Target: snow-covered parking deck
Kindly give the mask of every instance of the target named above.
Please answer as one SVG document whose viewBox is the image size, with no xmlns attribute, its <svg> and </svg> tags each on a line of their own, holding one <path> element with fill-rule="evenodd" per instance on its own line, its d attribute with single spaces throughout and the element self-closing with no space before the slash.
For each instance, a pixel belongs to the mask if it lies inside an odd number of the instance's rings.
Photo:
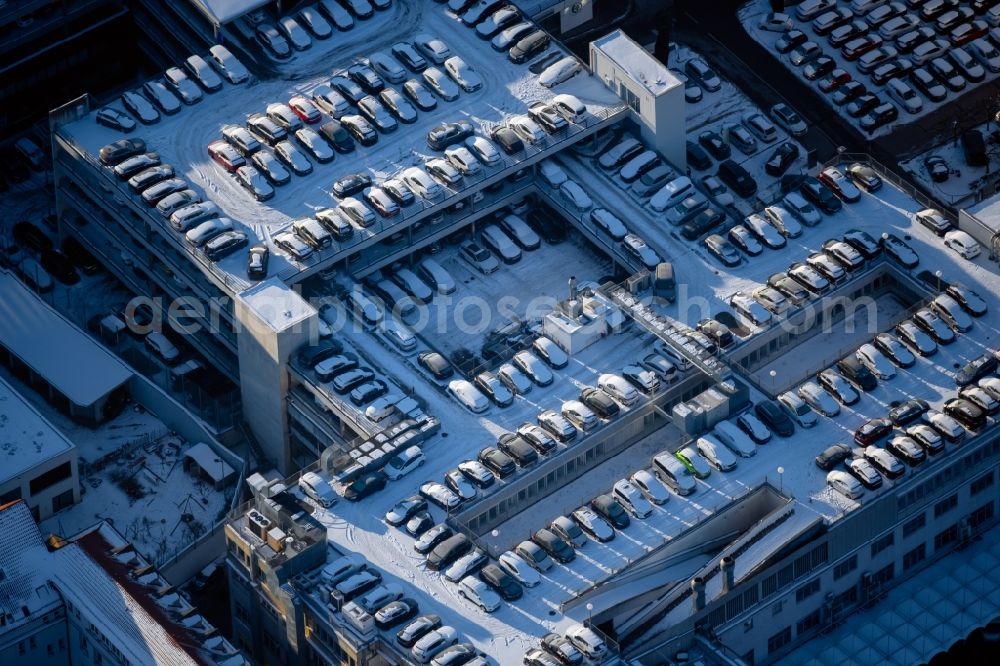
<svg viewBox="0 0 1000 666">
<path fill-rule="evenodd" d="M 207 93 L 202 101 L 171 116 L 164 116 L 156 124 L 138 127 L 130 136 L 138 137 L 196 191 L 217 205 L 248 236 L 251 245 L 260 242 L 268 244 L 275 234 L 290 227 L 292 220 L 338 204 L 331 191 L 333 181 L 349 173 L 367 172 L 378 182 L 436 155 L 426 147 L 425 135 L 430 128 L 445 121 L 470 121 L 479 135 L 488 136 L 492 128 L 528 111 L 529 102 L 551 99 L 557 93 L 572 93 L 588 106 L 586 121 L 565 129 L 486 170 L 484 175 L 469 177 L 450 190 L 440 206 L 450 206 L 521 163 L 575 139 L 623 113 L 619 98 L 586 71 L 550 90 L 542 87 L 526 65 L 515 65 L 439 5 L 422 2 L 395 3 L 408 5 L 407 21 L 389 22 L 380 16 L 344 34 L 316 44 L 301 57 L 303 68 L 286 78 L 265 80 L 243 85 L 226 85 L 217 93 Z M 309 96 L 314 88 L 376 50 L 388 50 L 393 42 L 409 40 L 419 31 L 439 36 L 484 79 L 484 86 L 474 93 L 461 92 L 456 102 L 439 99 L 436 109 L 418 113 L 418 121 L 387 134 L 380 133 L 378 142 L 323 164 L 312 162 L 313 172 L 304 176 L 293 175 L 290 184 L 276 186 L 275 198 L 259 204 L 232 176 L 208 157 L 206 145 L 220 137 L 223 124 L 244 124 L 247 114 L 261 112 L 272 102 L 286 102 L 295 95 Z M 282 251 L 272 251 L 270 273 L 293 279 L 302 269 L 343 256 L 374 242 L 373 235 L 388 235 L 391 226 L 395 231 L 431 212 L 419 198 L 399 216 L 364 230 L 357 230 L 346 246 L 337 245 L 303 264 L 291 261 Z M 60 136 L 95 163 L 99 148 L 122 137 L 121 133 L 96 124 L 93 113 L 59 128 Z M 245 280 L 245 254 L 238 253 L 219 262 L 216 267 L 240 280 Z M 123 184 L 122 197 L 134 197 Z"/>
<path fill-rule="evenodd" d="M 385 573 L 416 589 L 422 611 L 434 612 L 501 664 L 516 663 L 546 630 L 561 630 L 586 616 L 577 608 L 564 615 L 562 608 L 575 595 L 609 576 L 765 481 L 796 499 L 794 519 L 781 524 L 742 561 L 762 559 L 786 537 L 814 519 L 834 520 L 896 484 L 924 476 L 950 458 L 956 446 L 912 469 L 896 482 L 885 480 L 883 488 L 851 501 L 829 489 L 813 458 L 831 444 L 852 441 L 854 429 L 867 419 L 884 415 L 892 405 L 910 398 L 925 399 L 938 408 L 955 393 L 953 373 L 964 362 L 1000 344 L 1000 309 L 991 301 L 991 310 L 954 343 L 881 384 L 835 418 L 821 417 L 817 426 L 758 447 L 756 456 L 739 460 L 736 470 L 726 473 L 715 471 L 687 498 L 675 496 L 646 520 L 637 520 L 608 544 L 588 543 L 569 565 L 556 565 L 536 588 L 526 589 L 524 597 L 487 616 L 458 595 L 457 586 L 423 567 L 423 558 L 412 550 L 412 538 L 382 522 L 381 517 L 397 500 L 412 494 L 425 480 L 440 480 L 444 472 L 493 442 L 497 435 L 576 394 L 581 384 L 592 382 L 594 373 L 617 367 L 646 351 L 649 338 L 630 333 L 614 337 L 573 356 L 568 370 L 558 372 L 553 388 L 536 389 L 507 409 L 492 408 L 483 416 L 470 415 L 416 368 L 413 358 L 381 352 L 385 371 L 418 390 L 442 423 L 442 437 L 424 445 L 427 463 L 416 472 L 359 504 L 343 503 L 315 515 L 328 526 L 329 539 L 341 549 L 360 552 Z M 918 204 L 887 184 L 882 190 L 828 217 L 782 251 L 769 251 L 734 270 L 725 270 L 669 233 L 653 234 L 657 224 L 649 216 L 631 215 L 626 218 L 677 266 L 678 278 L 692 294 L 704 296 L 714 313 L 725 307 L 720 299 L 738 289 L 760 284 L 767 276 L 818 249 L 823 241 L 856 226 L 876 236 L 886 231 L 907 238 L 921 257 L 920 269 L 941 270 L 945 280 L 961 280 L 987 298 L 1000 292 L 1000 276 L 984 256 L 968 262 L 944 247 L 938 238 L 912 221 Z M 654 442 L 636 444 L 595 477 L 583 477 L 571 492 L 598 494 L 609 490 L 608 478 L 625 476 L 648 465 Z M 500 540 L 525 538 L 549 521 L 547 502 L 536 511 L 526 512 L 498 528 Z M 381 344 L 364 332 L 348 331 L 352 343 L 372 354 L 380 354 Z M 819 336 L 801 348 L 819 356 L 827 353 L 829 341 Z M 431 511 L 440 523 L 445 515 L 437 508 Z M 750 398 L 755 403 L 764 397 L 753 390 Z M 676 304 L 664 310 L 679 317 Z M 591 193 L 598 201 L 606 186 Z"/>
</svg>

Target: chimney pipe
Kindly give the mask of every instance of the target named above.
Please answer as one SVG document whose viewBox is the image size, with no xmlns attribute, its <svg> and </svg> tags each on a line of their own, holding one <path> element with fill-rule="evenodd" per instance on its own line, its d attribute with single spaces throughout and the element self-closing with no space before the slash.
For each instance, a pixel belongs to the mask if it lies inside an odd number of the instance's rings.
<svg viewBox="0 0 1000 666">
<path fill-rule="evenodd" d="M 732 556 L 726 555 L 720 561 L 720 568 L 723 575 L 723 593 L 728 594 L 735 586 L 735 561 Z"/>
<path fill-rule="evenodd" d="M 568 281 L 569 289 L 569 300 L 577 300 L 577 282 L 575 276 L 570 276 Z"/>
<path fill-rule="evenodd" d="M 693 612 L 700 612 L 705 606 L 706 601 L 705 592 L 705 583 L 703 577 L 695 577 L 690 582 L 692 593 Z"/>
</svg>

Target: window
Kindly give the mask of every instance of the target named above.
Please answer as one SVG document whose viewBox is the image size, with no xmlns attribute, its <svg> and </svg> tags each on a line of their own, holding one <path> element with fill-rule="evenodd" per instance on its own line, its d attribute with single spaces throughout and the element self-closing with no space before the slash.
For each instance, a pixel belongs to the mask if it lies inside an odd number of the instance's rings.
<svg viewBox="0 0 1000 666">
<path fill-rule="evenodd" d="M 858 562 L 856 553 L 852 556 L 835 566 L 833 571 L 834 579 L 836 580 L 841 578 L 857 568 Z"/>
<path fill-rule="evenodd" d="M 806 632 L 819 625 L 821 620 L 821 609 L 817 609 L 806 616 L 796 624 L 796 634 L 800 636 Z"/>
<path fill-rule="evenodd" d="M 871 575 L 871 586 L 880 586 L 885 584 L 893 578 L 894 572 L 894 564 L 890 562 L 890 564 Z"/>
<path fill-rule="evenodd" d="M 970 495 L 974 496 L 986 489 L 990 487 L 994 484 L 994 474 L 992 470 L 986 474 L 973 481 L 970 485 Z"/>
<path fill-rule="evenodd" d="M 768 653 L 772 654 L 779 650 L 786 645 L 791 642 L 792 636 L 791 628 L 790 625 L 768 639 Z"/>
<path fill-rule="evenodd" d="M 994 513 L 994 506 L 992 500 L 976 510 L 969 515 L 969 521 L 972 528 L 975 529 L 993 517 Z"/>
<path fill-rule="evenodd" d="M 73 489 L 69 489 L 52 498 L 52 511 L 55 513 L 61 510 L 72 506 L 74 502 Z"/>
<path fill-rule="evenodd" d="M 620 84 L 622 97 L 625 102 L 631 109 L 637 113 L 641 113 L 640 102 L 640 98 L 623 84 Z"/>
<path fill-rule="evenodd" d="M 820 580 L 817 578 L 799 587 L 796 591 L 796 603 L 800 602 L 819 591 L 820 587 Z"/>
<path fill-rule="evenodd" d="M 20 487 L 17 487 L 2 495 L 0 495 L 0 505 L 6 504 L 22 498 L 21 491 Z"/>
<path fill-rule="evenodd" d="M 926 553 L 925 544 L 921 543 L 917 547 L 903 555 L 903 563 L 904 571 L 909 569 L 925 559 Z"/>
<path fill-rule="evenodd" d="M 957 523 L 944 530 L 935 536 L 934 543 L 935 552 L 940 550 L 957 540 L 958 534 Z"/>
<path fill-rule="evenodd" d="M 957 493 L 956 493 L 938 502 L 934 507 L 934 512 L 935 518 L 939 517 L 957 506 Z"/>
<path fill-rule="evenodd" d="M 32 496 L 36 495 L 55 484 L 71 477 L 72 473 L 71 463 L 67 461 L 47 471 L 36 477 L 29 482 L 29 491 Z"/>
<path fill-rule="evenodd" d="M 783 609 L 783 601 L 779 599 L 772 607 L 772 616 L 775 616 L 781 613 Z"/>
<path fill-rule="evenodd" d="M 871 556 L 874 557 L 888 548 L 894 545 L 894 533 L 890 533 L 874 541 L 871 546 Z"/>
<path fill-rule="evenodd" d="M 903 525 L 903 537 L 905 538 L 911 535 L 921 529 L 926 525 L 926 515 L 922 513 Z"/>
</svg>

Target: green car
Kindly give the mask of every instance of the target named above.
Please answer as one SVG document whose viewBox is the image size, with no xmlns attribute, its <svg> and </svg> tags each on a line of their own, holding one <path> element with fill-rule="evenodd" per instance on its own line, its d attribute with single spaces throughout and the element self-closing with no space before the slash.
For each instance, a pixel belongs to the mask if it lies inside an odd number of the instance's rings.
<svg viewBox="0 0 1000 666">
<path fill-rule="evenodd" d="M 685 467 L 689 473 L 699 479 L 706 479 L 711 473 L 711 468 L 703 457 L 691 446 L 687 446 L 675 452 L 675 456 Z"/>
</svg>

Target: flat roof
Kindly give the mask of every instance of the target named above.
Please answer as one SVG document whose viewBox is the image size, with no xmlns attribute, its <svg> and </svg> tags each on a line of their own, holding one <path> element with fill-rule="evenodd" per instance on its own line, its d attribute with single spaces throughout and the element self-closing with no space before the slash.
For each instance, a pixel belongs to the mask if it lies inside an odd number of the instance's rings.
<svg viewBox="0 0 1000 666">
<path fill-rule="evenodd" d="M 268 4 L 269 0 L 191 0 L 192 4 L 197 8 L 211 21 L 219 25 L 227 23 L 251 11 Z"/>
<path fill-rule="evenodd" d="M 1000 194 L 996 194 L 967 209 L 967 212 L 994 231 L 1000 233 Z"/>
<path fill-rule="evenodd" d="M 48 460 L 76 447 L 12 386 L 0 377 L 0 443 L 0 484 L 12 479 Z"/>
<path fill-rule="evenodd" d="M 316 309 L 279 279 L 273 277 L 237 295 L 237 298 L 265 324 L 275 332 L 286 330 L 309 319 L 317 313 Z"/>
<path fill-rule="evenodd" d="M 635 80 L 640 83 L 653 95 L 659 95 L 682 84 L 670 71 L 666 66 L 655 58 L 639 44 L 630 38 L 622 30 L 616 30 L 607 35 L 591 42 L 592 46 L 603 53 L 625 71 Z"/>
<path fill-rule="evenodd" d="M 133 373 L 125 364 L 44 302 L 8 271 L 0 271 L 0 344 L 76 405 L 85 407 L 93 404 L 129 380 Z"/>
</svg>

